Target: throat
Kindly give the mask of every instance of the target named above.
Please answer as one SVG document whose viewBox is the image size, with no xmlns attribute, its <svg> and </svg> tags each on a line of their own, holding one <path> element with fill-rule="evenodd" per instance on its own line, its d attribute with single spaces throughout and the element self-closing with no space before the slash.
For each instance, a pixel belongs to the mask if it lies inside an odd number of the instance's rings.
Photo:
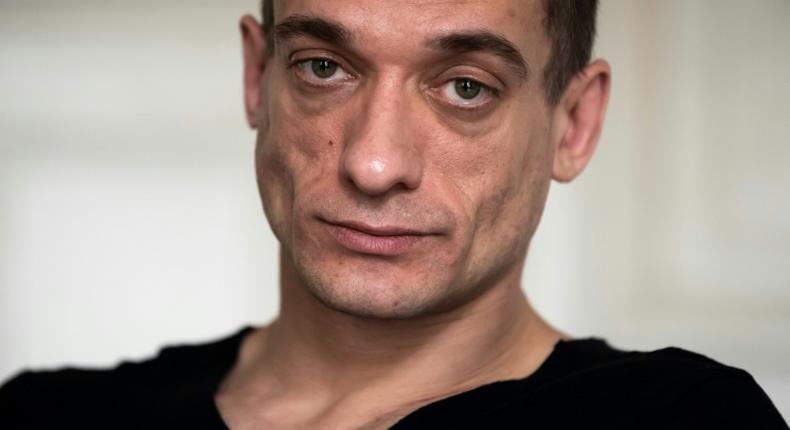
<svg viewBox="0 0 790 430">
<path fill-rule="evenodd" d="M 237 362 L 223 380 L 215 402 L 226 421 L 239 422 L 249 418 L 259 422 L 280 423 L 287 429 L 286 421 L 295 419 L 294 426 L 304 428 L 306 424 L 341 420 L 332 411 L 345 411 L 347 418 L 358 424 L 375 424 L 363 428 L 378 428 L 378 424 L 391 425 L 414 410 L 439 400 L 493 382 L 526 377 L 537 369 L 549 355 L 561 334 L 545 323 L 533 310 L 519 288 L 516 295 L 507 297 L 481 298 L 474 309 L 466 309 L 464 315 L 446 315 L 431 321 L 363 321 L 342 315 L 316 321 L 308 318 L 295 318 L 284 313 L 270 325 L 254 331 L 243 341 Z M 356 428 L 345 423 L 337 422 L 337 427 Z"/>
</svg>

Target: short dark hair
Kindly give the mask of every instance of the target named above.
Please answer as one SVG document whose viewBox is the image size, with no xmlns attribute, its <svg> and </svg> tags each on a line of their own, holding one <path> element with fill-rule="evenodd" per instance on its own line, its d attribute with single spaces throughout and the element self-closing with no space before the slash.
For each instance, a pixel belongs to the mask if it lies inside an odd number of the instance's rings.
<svg viewBox="0 0 790 430">
<path fill-rule="evenodd" d="M 545 14 L 543 21 L 543 26 L 551 43 L 551 52 L 549 60 L 543 72 L 544 90 L 548 105 L 555 105 L 558 101 L 572 77 L 582 70 L 590 61 L 596 30 L 596 18 L 598 6 L 598 0 L 543 0 L 543 7 Z M 262 0 L 262 26 L 264 33 L 268 35 L 274 24 L 273 0 Z M 270 54 L 273 50 L 273 41 L 270 36 L 267 40 L 267 48 Z"/>
<path fill-rule="evenodd" d="M 545 14 L 543 24 L 545 30 L 551 42 L 551 54 L 543 73 L 544 89 L 549 105 L 555 105 L 558 101 L 572 77 L 586 67 L 591 58 L 593 42 L 596 34 L 596 18 L 598 6 L 598 0 L 543 0 Z"/>
</svg>

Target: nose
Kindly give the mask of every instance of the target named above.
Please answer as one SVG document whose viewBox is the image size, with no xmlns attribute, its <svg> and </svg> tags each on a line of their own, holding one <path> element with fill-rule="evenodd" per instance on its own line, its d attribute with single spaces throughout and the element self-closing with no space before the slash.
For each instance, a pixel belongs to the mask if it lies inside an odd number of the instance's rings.
<svg viewBox="0 0 790 430">
<path fill-rule="evenodd" d="M 405 91 L 397 85 L 381 85 L 363 104 L 361 113 L 349 122 L 341 163 L 342 174 L 352 183 L 354 187 L 366 195 L 379 196 L 395 189 L 413 190 L 419 187 L 423 174 L 423 161 L 415 138 L 416 134 L 410 123 L 411 113 Z"/>
</svg>

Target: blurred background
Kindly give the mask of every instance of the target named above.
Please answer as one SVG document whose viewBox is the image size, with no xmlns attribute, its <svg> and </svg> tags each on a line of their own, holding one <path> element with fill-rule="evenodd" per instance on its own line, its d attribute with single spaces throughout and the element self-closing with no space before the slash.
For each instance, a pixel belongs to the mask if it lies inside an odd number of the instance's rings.
<svg viewBox="0 0 790 430">
<path fill-rule="evenodd" d="M 164 344 L 203 341 L 271 320 L 277 313 L 277 247 L 260 208 L 251 160 L 255 134 L 245 126 L 241 100 L 241 63 L 237 21 L 244 12 L 257 13 L 257 0 L 141 0 L 1 1 L 0 6 L 0 382 L 24 368 L 113 365 L 120 360 L 147 358 Z M 790 0 L 683 0 L 602 0 L 596 55 L 609 59 L 615 74 L 608 120 L 596 157 L 580 179 L 569 185 L 555 185 L 528 259 L 523 285 L 537 307 L 556 326 L 576 336 L 601 336 L 622 349 L 654 349 L 674 344 L 751 371 L 786 417 L 790 417 L 790 65 Z"/>
</svg>

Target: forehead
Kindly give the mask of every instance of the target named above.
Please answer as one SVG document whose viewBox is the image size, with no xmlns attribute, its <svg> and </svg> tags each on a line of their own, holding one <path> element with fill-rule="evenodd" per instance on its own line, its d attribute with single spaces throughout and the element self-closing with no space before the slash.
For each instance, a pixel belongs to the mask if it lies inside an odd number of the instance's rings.
<svg viewBox="0 0 790 430">
<path fill-rule="evenodd" d="M 400 50 L 419 46 L 426 40 L 439 34 L 463 31 L 486 31 L 502 35 L 520 50 L 522 55 L 532 64 L 543 64 L 548 55 L 549 44 L 542 27 L 543 13 L 542 0 L 321 0 L 275 0 L 275 24 L 288 16 L 303 15 L 326 18 L 341 24 L 350 31 L 352 37 L 359 42 Z"/>
</svg>

